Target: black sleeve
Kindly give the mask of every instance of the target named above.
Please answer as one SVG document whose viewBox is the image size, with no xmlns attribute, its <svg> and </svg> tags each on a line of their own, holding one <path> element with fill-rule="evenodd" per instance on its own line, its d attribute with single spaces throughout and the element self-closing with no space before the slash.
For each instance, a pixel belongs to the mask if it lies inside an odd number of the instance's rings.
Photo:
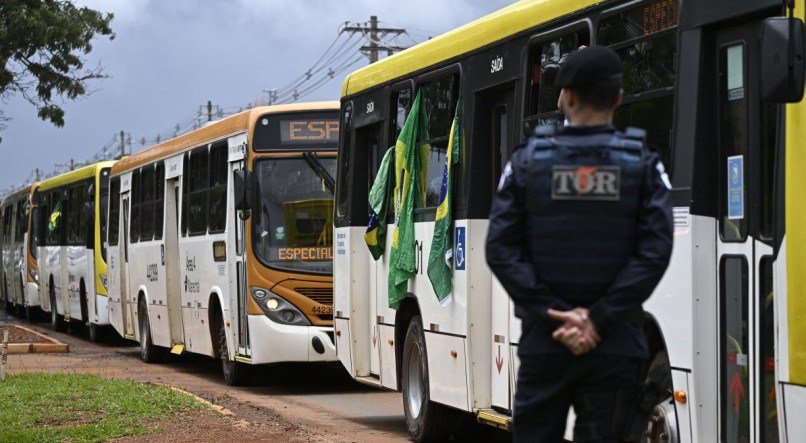
<svg viewBox="0 0 806 443">
<path fill-rule="evenodd" d="M 613 323 L 639 308 L 649 297 L 662 277 L 670 261 L 673 243 L 673 222 L 671 198 L 671 186 L 663 165 L 655 152 L 647 154 L 645 179 L 643 184 L 642 201 L 637 232 L 637 246 L 633 255 L 608 289 L 605 297 L 590 306 L 590 316 L 600 333 L 606 333 Z"/>
<path fill-rule="evenodd" d="M 547 287 L 537 277 L 534 266 L 529 257 L 526 218 L 523 178 L 524 172 L 514 165 L 523 158 L 524 151 L 515 151 L 511 161 L 506 167 L 501 179 L 498 192 L 492 203 L 489 229 L 486 242 L 486 259 L 493 273 L 501 283 L 517 306 L 534 315 L 545 317 L 547 309 L 572 310 L 572 306 L 552 295 Z"/>
</svg>

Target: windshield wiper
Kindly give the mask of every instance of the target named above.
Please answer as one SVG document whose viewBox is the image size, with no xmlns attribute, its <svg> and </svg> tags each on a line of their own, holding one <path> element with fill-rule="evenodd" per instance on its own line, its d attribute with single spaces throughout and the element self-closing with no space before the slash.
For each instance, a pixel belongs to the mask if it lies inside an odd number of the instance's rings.
<svg viewBox="0 0 806 443">
<path fill-rule="evenodd" d="M 323 180 L 325 185 L 331 193 L 335 195 L 335 181 L 334 179 L 320 161 L 316 153 L 312 152 L 306 152 L 302 154 L 303 158 L 315 173 Z"/>
</svg>

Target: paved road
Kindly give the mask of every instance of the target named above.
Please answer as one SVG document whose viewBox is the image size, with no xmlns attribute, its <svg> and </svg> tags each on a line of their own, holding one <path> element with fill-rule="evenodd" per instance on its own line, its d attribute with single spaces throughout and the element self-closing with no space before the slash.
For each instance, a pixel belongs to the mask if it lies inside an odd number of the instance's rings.
<svg viewBox="0 0 806 443">
<path fill-rule="evenodd" d="M 172 356 L 166 364 L 150 365 L 140 362 L 137 344 L 116 338 L 99 345 L 89 342 L 83 329 L 67 334 L 54 332 L 43 322 L 28 327 L 48 334 L 70 346 L 70 354 L 38 354 L 10 356 L 9 371 L 78 371 L 169 384 L 186 390 L 230 409 L 237 415 L 250 421 L 272 421 L 274 417 L 312 429 L 329 441 L 408 441 L 408 436 L 402 410 L 402 401 L 399 393 L 373 389 L 358 384 L 348 377 L 340 364 L 296 364 L 254 368 L 253 383 L 246 387 L 229 387 L 223 383 L 218 364 L 211 359 L 192 355 Z M 0 322 L 17 320 L 0 315 Z"/>
</svg>

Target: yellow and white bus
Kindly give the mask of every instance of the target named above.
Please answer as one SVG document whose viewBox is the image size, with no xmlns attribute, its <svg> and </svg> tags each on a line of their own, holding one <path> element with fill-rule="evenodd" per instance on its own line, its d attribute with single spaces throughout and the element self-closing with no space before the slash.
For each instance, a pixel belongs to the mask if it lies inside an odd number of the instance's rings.
<svg viewBox="0 0 806 443">
<path fill-rule="evenodd" d="M 170 350 L 175 353 L 186 351 L 221 359 L 225 380 L 232 385 L 245 382 L 248 365 L 282 362 L 335 361 L 332 325 L 332 218 L 335 159 L 339 131 L 337 101 L 254 108 L 209 124 L 202 128 L 147 149 L 118 162 L 112 170 L 107 250 L 110 266 L 110 318 L 116 330 L 124 337 L 139 341 L 143 361 L 162 361 Z"/>
<path fill-rule="evenodd" d="M 36 220 L 38 211 L 33 204 L 33 196 L 39 184 L 37 182 L 18 191 L 6 197 L 0 205 L 0 235 L 2 247 L 2 293 L 7 311 L 20 313 L 30 320 L 40 306 L 40 292 L 36 242 L 36 230 L 29 228 L 32 220 Z"/>
<path fill-rule="evenodd" d="M 605 45 L 617 50 L 624 62 L 625 99 L 616 116 L 616 125 L 647 128 L 649 144 L 659 149 L 672 177 L 675 221 L 674 256 L 666 275 L 646 305 L 646 327 L 653 364 L 666 366 L 670 377 L 669 400 L 658 404 L 648 430 L 649 441 L 802 441 L 806 432 L 806 238 L 806 205 L 800 197 L 806 175 L 806 103 L 802 102 L 804 2 L 792 2 L 796 19 L 787 21 L 781 0 L 557 0 L 525 0 L 348 75 L 342 90 L 342 121 L 335 217 L 335 326 L 338 356 L 352 376 L 363 383 L 402 391 L 408 427 L 416 441 L 446 436 L 454 410 L 472 413 L 480 422 L 509 427 L 517 372 L 520 325 L 507 294 L 490 273 L 484 253 L 490 203 L 510 151 L 537 125 L 561 121 L 553 78 L 565 57 L 583 45 Z M 398 310 L 388 308 L 387 287 L 389 243 L 384 258 L 374 263 L 363 239 L 368 221 L 368 191 L 385 150 L 394 144 L 418 91 L 427 109 L 430 149 L 422 207 L 414 209 L 417 271 Z M 438 191 L 451 120 L 459 98 L 465 127 L 461 160 L 455 171 L 453 206 L 453 301 L 444 306 L 437 300 L 422 263 L 430 252 Z"/>
<path fill-rule="evenodd" d="M 88 326 L 91 340 L 97 341 L 101 338 L 104 327 L 109 325 L 107 306 L 108 302 L 108 288 L 106 259 L 100 246 L 105 226 L 106 204 L 105 194 L 109 184 L 109 174 L 114 161 L 94 163 L 43 181 L 33 196 L 38 209 L 38 216 L 34 225 L 36 229 L 40 276 L 44 283 L 42 294 L 42 309 L 50 314 L 52 327 L 58 331 L 64 330 L 70 321 Z"/>
</svg>

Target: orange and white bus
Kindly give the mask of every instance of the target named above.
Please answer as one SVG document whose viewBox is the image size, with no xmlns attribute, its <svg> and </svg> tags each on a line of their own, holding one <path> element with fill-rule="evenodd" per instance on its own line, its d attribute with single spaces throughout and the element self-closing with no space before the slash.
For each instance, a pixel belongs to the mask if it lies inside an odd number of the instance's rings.
<svg viewBox="0 0 806 443">
<path fill-rule="evenodd" d="M 332 324 L 332 219 L 336 152 L 339 131 L 338 102 L 326 102 L 254 108 L 220 120 L 119 161 L 112 170 L 110 183 L 107 252 L 109 259 L 110 300 L 109 315 L 114 328 L 123 336 L 140 342 L 142 360 L 150 362 L 162 361 L 169 353 L 191 352 L 221 359 L 225 379 L 230 385 L 244 382 L 248 365 L 282 362 L 336 361 Z"/>
</svg>

